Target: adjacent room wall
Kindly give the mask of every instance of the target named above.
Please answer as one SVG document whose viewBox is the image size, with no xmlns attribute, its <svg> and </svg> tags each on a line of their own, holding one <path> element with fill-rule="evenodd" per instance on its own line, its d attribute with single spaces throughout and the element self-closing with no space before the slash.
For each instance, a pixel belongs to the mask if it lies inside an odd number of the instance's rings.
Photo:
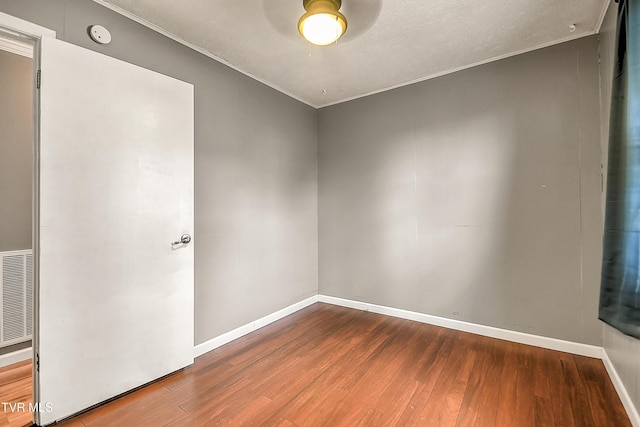
<svg viewBox="0 0 640 427">
<path fill-rule="evenodd" d="M 32 169 L 33 159 L 32 88 L 32 59 L 2 50 L 0 51 L 0 120 L 0 252 L 31 249 L 32 245 Z"/>
<path fill-rule="evenodd" d="M 609 325 L 603 324 L 603 346 L 617 373 L 625 387 L 631 400 L 635 406 L 636 413 L 640 413 L 640 340 L 623 334 Z M 615 35 L 618 3 L 612 2 L 605 17 L 600 34 L 601 90 L 601 119 L 602 127 L 601 131 L 602 139 L 604 166 L 606 171 L 606 158 L 609 136 L 609 120 L 615 49 Z"/>
<path fill-rule="evenodd" d="M 317 177 L 316 114 L 315 110 L 89 0 L 32 0 L 27 2 L 0 0 L 0 11 L 57 31 L 58 38 L 194 84 L 195 88 L 195 260 L 195 343 L 200 343 L 288 306 L 317 293 Z M 112 32 L 113 43 L 103 46 L 92 43 L 87 34 L 87 28 L 94 24 L 103 25 Z"/>
<path fill-rule="evenodd" d="M 318 118 L 319 194 L 319 285 L 322 294 L 583 343 L 601 345 L 601 325 L 597 318 L 602 215 L 601 210 L 600 149 L 597 37 L 593 36 L 561 44 L 361 99 L 321 109 Z"/>
</svg>

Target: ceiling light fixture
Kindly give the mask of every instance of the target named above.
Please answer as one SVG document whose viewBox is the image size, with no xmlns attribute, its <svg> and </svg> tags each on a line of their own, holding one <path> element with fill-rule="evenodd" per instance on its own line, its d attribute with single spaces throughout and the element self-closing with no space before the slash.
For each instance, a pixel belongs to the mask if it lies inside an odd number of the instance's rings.
<svg viewBox="0 0 640 427">
<path fill-rule="evenodd" d="M 347 28 L 347 21 L 344 15 L 339 12 L 342 0 L 303 0 L 303 6 L 306 12 L 300 19 L 298 23 L 298 28 L 300 33 L 305 39 L 314 44 L 322 46 L 330 44 L 334 42 L 342 36 Z"/>
</svg>

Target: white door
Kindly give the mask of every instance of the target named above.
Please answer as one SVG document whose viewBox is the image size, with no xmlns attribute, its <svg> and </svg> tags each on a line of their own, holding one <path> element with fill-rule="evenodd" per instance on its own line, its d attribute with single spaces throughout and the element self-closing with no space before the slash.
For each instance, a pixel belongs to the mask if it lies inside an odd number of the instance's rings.
<svg viewBox="0 0 640 427">
<path fill-rule="evenodd" d="M 171 244 L 193 231 L 193 144 L 194 138 L 193 85 L 54 39 L 43 38 L 41 46 L 40 135 L 37 199 L 37 332 L 35 343 L 39 366 L 36 375 L 35 401 L 40 404 L 35 419 L 41 425 L 52 423 L 193 363 L 193 274 L 194 244 Z"/>
</svg>

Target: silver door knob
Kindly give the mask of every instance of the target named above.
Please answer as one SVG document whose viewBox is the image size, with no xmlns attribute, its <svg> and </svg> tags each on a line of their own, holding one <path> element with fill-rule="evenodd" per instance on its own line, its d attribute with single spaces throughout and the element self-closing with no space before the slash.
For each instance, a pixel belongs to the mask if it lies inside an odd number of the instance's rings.
<svg viewBox="0 0 640 427">
<path fill-rule="evenodd" d="M 188 234 L 183 234 L 180 239 L 179 241 L 176 241 L 172 243 L 173 245 L 184 244 L 189 244 L 191 240 L 191 236 Z"/>
</svg>

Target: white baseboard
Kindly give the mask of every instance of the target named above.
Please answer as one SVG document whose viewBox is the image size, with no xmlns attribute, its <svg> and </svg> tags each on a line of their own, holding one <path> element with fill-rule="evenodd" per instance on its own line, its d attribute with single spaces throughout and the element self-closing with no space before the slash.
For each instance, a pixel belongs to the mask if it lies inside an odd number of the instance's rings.
<svg viewBox="0 0 640 427">
<path fill-rule="evenodd" d="M 194 347 L 194 358 L 199 356 L 282 318 L 316 302 L 321 302 L 406 319 L 471 333 L 505 340 L 569 353 L 601 359 L 603 351 L 602 347 L 568 341 L 477 324 L 416 312 L 334 297 L 323 295 L 313 296 L 266 316 L 199 344 Z"/>
<path fill-rule="evenodd" d="M 322 302 L 386 315 L 420 322 L 471 333 L 540 347 L 599 359 L 602 355 L 602 347 L 535 335 L 451 319 L 410 311 L 372 304 L 323 295 L 319 295 L 318 300 Z"/>
<path fill-rule="evenodd" d="M 32 347 L 19 350 L 6 354 L 0 355 L 0 368 L 32 358 Z"/>
<path fill-rule="evenodd" d="M 603 347 L 601 358 L 609 376 L 617 392 L 633 426 L 636 427 L 640 427 L 640 415 L 631 398 L 615 367 L 609 357 L 605 349 Z"/>
<path fill-rule="evenodd" d="M 273 313 L 200 344 L 194 347 L 194 358 L 199 356 L 291 314 L 316 302 L 321 302 L 405 319 L 447 328 L 505 340 L 589 357 L 601 359 L 608 373 L 634 427 L 640 427 L 640 417 L 624 385 L 605 351 L 602 347 L 563 340 L 482 325 L 416 312 L 324 295 L 316 295 Z M 0 355 L 0 367 L 3 359 Z"/>
<path fill-rule="evenodd" d="M 194 357 L 197 357 L 216 348 L 276 321 L 312 304 L 318 302 L 318 295 L 313 296 L 266 316 L 237 328 L 228 332 L 197 345 L 194 348 Z"/>
</svg>

